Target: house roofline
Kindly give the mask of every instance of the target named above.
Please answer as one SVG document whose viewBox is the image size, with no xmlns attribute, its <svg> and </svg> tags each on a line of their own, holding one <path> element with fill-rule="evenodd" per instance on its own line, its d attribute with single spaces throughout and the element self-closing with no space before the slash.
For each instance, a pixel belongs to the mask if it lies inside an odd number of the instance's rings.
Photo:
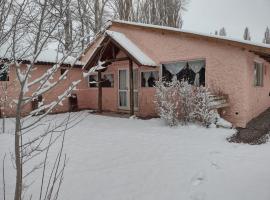
<svg viewBox="0 0 270 200">
<path fill-rule="evenodd" d="M 111 23 L 112 26 L 128 26 L 136 28 L 139 28 L 147 30 L 158 31 L 181 35 L 189 37 L 191 37 L 199 39 L 205 39 L 211 41 L 230 45 L 235 47 L 247 49 L 247 50 L 256 54 L 257 54 L 265 59 L 269 62 L 270 62 L 270 45 L 266 44 L 253 42 L 244 40 L 239 40 L 228 37 L 223 36 L 219 36 L 207 34 L 191 31 L 184 30 L 182 29 L 164 26 L 161 26 L 148 24 L 118 20 L 112 20 Z"/>
</svg>

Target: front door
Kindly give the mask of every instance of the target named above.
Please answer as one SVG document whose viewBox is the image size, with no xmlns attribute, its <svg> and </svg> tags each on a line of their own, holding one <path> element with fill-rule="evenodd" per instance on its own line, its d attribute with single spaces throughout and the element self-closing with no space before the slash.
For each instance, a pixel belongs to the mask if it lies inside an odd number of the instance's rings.
<svg viewBox="0 0 270 200">
<path fill-rule="evenodd" d="M 118 100 L 120 110 L 121 109 L 128 109 L 129 107 L 128 99 L 129 93 L 128 75 L 128 70 L 126 69 L 122 69 L 120 70 L 119 71 L 119 96 Z"/>
<path fill-rule="evenodd" d="M 119 95 L 118 102 L 119 109 L 123 109 L 128 110 L 130 109 L 129 96 L 130 98 L 129 81 L 129 70 L 127 69 L 120 69 L 119 72 L 119 86 L 118 91 Z M 134 83 L 133 81 L 134 87 L 134 106 L 136 110 L 138 107 L 138 69 L 134 69 L 133 75 Z"/>
</svg>

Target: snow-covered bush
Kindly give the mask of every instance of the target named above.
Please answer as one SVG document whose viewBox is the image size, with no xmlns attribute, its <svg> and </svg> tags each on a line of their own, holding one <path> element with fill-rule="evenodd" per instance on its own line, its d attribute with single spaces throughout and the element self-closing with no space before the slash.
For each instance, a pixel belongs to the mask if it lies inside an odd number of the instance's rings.
<svg viewBox="0 0 270 200">
<path fill-rule="evenodd" d="M 207 126 L 215 122 L 216 115 L 216 111 L 212 109 L 211 104 L 211 95 L 208 89 L 204 87 L 195 87 L 191 85 L 186 81 L 178 81 L 175 77 L 172 82 L 168 82 L 160 81 L 156 82 L 156 89 L 155 102 L 157 111 L 159 115 L 167 124 L 171 126 L 175 126 L 179 124 L 186 124 L 190 122 L 195 122 Z"/>
<path fill-rule="evenodd" d="M 208 89 L 205 87 L 199 86 L 201 87 L 196 87 L 195 86 L 193 94 L 195 96 L 192 98 L 193 102 L 193 109 L 191 114 L 194 121 L 202 123 L 202 125 L 207 126 L 208 126 L 212 123 L 214 123 L 217 116 L 217 114 L 216 110 L 212 108 L 211 103 L 212 105 L 212 100 L 211 95 Z"/>
<path fill-rule="evenodd" d="M 172 80 L 174 81 L 165 83 L 166 82 L 160 81 L 156 82 L 156 95 L 155 102 L 157 106 L 157 110 L 161 118 L 165 120 L 166 123 L 170 126 L 174 126 L 178 124 L 178 114 L 179 108 L 178 110 L 179 100 L 179 95 L 178 90 L 180 83 L 176 80 L 178 79 L 174 79 Z"/>
<path fill-rule="evenodd" d="M 190 114 L 192 113 L 194 105 L 193 104 L 193 86 L 188 83 L 189 82 L 182 80 L 184 81 L 178 81 L 179 83 L 178 93 L 179 99 L 178 98 L 179 104 L 179 112 L 178 121 L 182 123 L 182 124 L 186 124 L 191 121 L 192 121 L 192 117 Z"/>
</svg>

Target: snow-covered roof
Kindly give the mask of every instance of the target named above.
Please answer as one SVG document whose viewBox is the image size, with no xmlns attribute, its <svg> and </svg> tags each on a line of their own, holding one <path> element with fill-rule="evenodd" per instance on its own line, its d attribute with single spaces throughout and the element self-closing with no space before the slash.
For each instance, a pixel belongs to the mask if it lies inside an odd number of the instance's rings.
<svg viewBox="0 0 270 200">
<path fill-rule="evenodd" d="M 149 24 L 139 23 L 126 21 L 118 20 L 113 20 L 112 22 L 123 24 L 138 26 L 147 28 L 151 28 L 165 30 L 177 32 L 191 34 L 195 35 L 208 37 L 213 38 L 230 41 L 251 45 L 259 47 L 268 48 L 270 49 L 270 45 L 268 44 L 261 43 L 250 41 L 245 40 L 241 39 L 237 39 L 226 36 L 220 36 L 208 34 L 198 32 L 194 31 L 185 30 L 177 28 L 170 27 L 164 26 L 155 25 Z"/>
<path fill-rule="evenodd" d="M 148 56 L 137 46 L 129 39 L 122 33 L 118 32 L 112 31 L 107 30 L 106 33 L 109 36 L 125 49 L 129 54 L 133 56 L 136 60 L 140 62 L 140 64 L 147 66 L 157 66 L 157 64 Z"/>
<path fill-rule="evenodd" d="M 35 63 L 58 63 L 63 60 L 64 60 L 63 64 L 72 64 L 74 63 L 76 59 L 74 57 L 70 56 L 66 56 L 66 58 L 64 58 L 64 54 L 63 54 L 59 52 L 54 48 L 46 47 L 48 48 L 45 48 L 41 51 L 36 60 Z M 12 59 L 11 46 L 7 41 L 5 44 L 1 45 L 0 52 L 0 59 Z M 22 45 L 16 51 L 16 56 L 18 59 L 19 60 L 23 60 L 28 61 L 32 60 L 32 56 L 29 49 L 28 51 L 24 49 Z M 84 64 L 79 61 L 76 61 L 75 65 L 82 65 Z"/>
</svg>

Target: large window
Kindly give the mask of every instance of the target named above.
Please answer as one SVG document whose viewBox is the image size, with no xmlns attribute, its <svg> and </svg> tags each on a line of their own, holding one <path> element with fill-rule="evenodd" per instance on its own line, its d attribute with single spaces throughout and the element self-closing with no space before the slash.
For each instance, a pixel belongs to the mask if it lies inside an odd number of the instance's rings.
<svg viewBox="0 0 270 200">
<path fill-rule="evenodd" d="M 263 72 L 264 74 L 263 70 L 264 72 L 263 68 L 263 64 L 261 63 L 255 62 L 254 65 L 254 86 L 261 86 L 259 87 L 263 86 Z"/>
<path fill-rule="evenodd" d="M 173 78 L 177 78 L 177 80 L 183 80 L 187 81 L 191 84 L 197 86 L 205 85 L 205 60 L 195 60 L 191 61 L 187 61 L 177 62 L 173 63 L 163 64 L 163 72 L 162 76 L 164 81 L 172 81 Z"/>
<path fill-rule="evenodd" d="M 114 86 L 114 75 L 112 74 L 102 74 L 101 85 L 102 87 L 107 88 L 113 88 Z M 89 78 L 89 87 L 94 88 L 98 87 L 98 76 L 96 75 L 90 75 Z"/>
<path fill-rule="evenodd" d="M 9 81 L 8 70 L 8 66 L 4 64 L 0 64 L 0 81 Z"/>
<path fill-rule="evenodd" d="M 159 72 L 157 71 L 150 71 L 146 72 L 142 72 L 141 75 L 141 87 L 154 87 L 155 83 L 155 82 L 159 80 Z"/>
</svg>

